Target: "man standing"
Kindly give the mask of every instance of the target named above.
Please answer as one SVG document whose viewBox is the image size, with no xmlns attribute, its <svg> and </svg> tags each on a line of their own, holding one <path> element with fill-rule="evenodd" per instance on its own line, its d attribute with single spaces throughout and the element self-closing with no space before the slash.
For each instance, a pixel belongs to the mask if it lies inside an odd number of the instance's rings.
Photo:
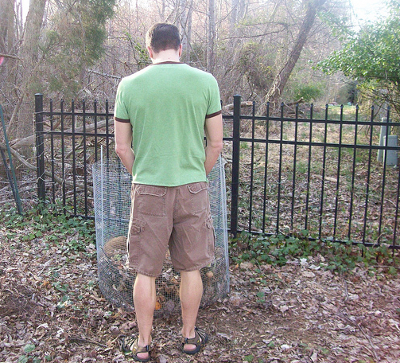
<svg viewBox="0 0 400 363">
<path fill-rule="evenodd" d="M 138 72 L 123 79 L 118 87 L 115 105 L 115 149 L 123 164 L 132 175 L 132 204 L 128 240 L 129 265 L 137 274 L 133 291 L 133 297 L 139 332 L 137 339 L 129 338 L 121 342 L 122 350 L 130 353 L 135 360 L 145 362 L 150 360 L 149 350 L 156 297 L 155 279 L 160 274 L 168 247 L 174 267 L 181 275 L 180 295 L 182 315 L 182 349 L 185 354 L 196 354 L 208 340 L 207 334 L 195 326 L 203 289 L 200 270 L 214 259 L 214 236 L 208 197 L 206 176 L 211 170 L 218 158 L 223 146 L 223 130 L 219 90 L 215 78 L 210 74 L 191 67 L 179 61 L 182 50 L 178 29 L 174 25 L 161 23 L 152 26 L 146 34 L 146 46 L 153 64 Z M 207 146 L 202 143 L 206 134 Z"/>
</svg>

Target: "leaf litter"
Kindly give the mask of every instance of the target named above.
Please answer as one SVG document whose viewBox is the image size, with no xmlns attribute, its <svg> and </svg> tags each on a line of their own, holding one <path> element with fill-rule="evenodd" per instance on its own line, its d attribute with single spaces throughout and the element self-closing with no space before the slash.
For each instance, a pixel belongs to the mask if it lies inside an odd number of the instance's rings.
<svg viewBox="0 0 400 363">
<path fill-rule="evenodd" d="M 306 259 L 292 259 L 284 266 L 254 265 L 247 261 L 230 267 L 231 290 L 227 297 L 199 311 L 198 325 L 208 331 L 211 339 L 203 351 L 194 357 L 184 356 L 180 351 L 180 317 L 174 314 L 154 318 L 152 358 L 154 362 L 270 362 L 310 363 L 321 362 L 400 362 L 400 275 L 391 275 L 379 269 L 372 276 L 366 268 L 358 267 L 343 275 L 319 267 L 321 255 Z M 73 244 L 65 242 L 81 238 L 74 231 L 64 236 L 64 240 L 44 238 L 51 232 L 35 238 L 10 238 L 7 229 L 0 226 L 0 362 L 129 362 L 118 349 L 118 335 L 137 334 L 135 314 L 112 306 L 102 295 L 97 282 L 97 264 L 94 244 L 89 244 L 83 249 L 66 248 Z M 20 236 L 32 234 L 33 227 L 27 224 Z"/>
</svg>

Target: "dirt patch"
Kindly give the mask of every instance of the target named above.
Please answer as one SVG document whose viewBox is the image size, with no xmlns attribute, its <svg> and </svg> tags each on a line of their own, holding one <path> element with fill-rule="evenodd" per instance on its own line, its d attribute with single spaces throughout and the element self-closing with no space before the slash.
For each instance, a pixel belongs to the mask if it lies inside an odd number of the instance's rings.
<svg viewBox="0 0 400 363">
<path fill-rule="evenodd" d="M 2 298 L 0 302 L 0 316 L 15 316 L 21 318 L 27 317 L 31 317 L 32 314 L 36 314 L 44 309 L 33 301 L 32 298 L 35 292 L 29 289 L 25 286 L 20 286 L 18 290 L 8 291 L 1 292 Z"/>
<path fill-rule="evenodd" d="M 361 266 L 343 277 L 321 267 L 323 256 L 308 259 L 292 260 L 284 267 L 254 266 L 249 263 L 231 267 L 230 293 L 225 299 L 200 310 L 198 324 L 210 333 L 210 342 L 202 352 L 194 357 L 183 356 L 179 349 L 180 317 L 175 314 L 155 318 L 154 324 L 154 348 L 152 353 L 154 362 L 305 362 L 398 362 L 400 355 L 400 277 L 388 275 L 384 266 L 372 273 Z M 135 315 L 113 307 L 102 297 L 97 284 L 97 263 L 92 244 L 84 252 L 66 248 L 66 241 L 52 242 L 39 238 L 21 244 L 6 238 L 6 230 L 0 227 L 0 362 L 123 362 L 128 361 L 119 351 L 117 341 L 119 334 L 136 334 Z"/>
</svg>

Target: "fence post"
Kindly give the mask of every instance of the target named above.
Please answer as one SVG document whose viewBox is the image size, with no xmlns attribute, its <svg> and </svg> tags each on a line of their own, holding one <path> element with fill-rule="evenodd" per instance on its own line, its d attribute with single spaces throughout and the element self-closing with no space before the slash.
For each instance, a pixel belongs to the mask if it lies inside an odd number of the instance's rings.
<svg viewBox="0 0 400 363">
<path fill-rule="evenodd" d="M 241 106 L 241 95 L 235 95 L 234 98 L 233 128 L 232 161 L 232 171 L 231 194 L 231 216 L 230 231 L 234 238 L 237 234 L 238 220 L 238 203 L 239 181 L 239 172 L 240 150 L 240 128 Z"/>
<path fill-rule="evenodd" d="M 378 149 L 377 157 L 377 161 L 382 162 L 384 161 L 383 154 L 384 156 L 384 151 L 383 147 L 385 146 L 386 146 L 385 142 L 385 138 L 392 134 L 391 133 L 390 126 L 388 125 L 384 125 L 380 127 L 380 131 L 379 146 L 381 146 L 383 148 Z M 380 119 L 382 123 L 387 123 L 391 122 L 391 120 L 386 118 L 387 117 L 384 117 Z"/>
<path fill-rule="evenodd" d="M 38 198 L 40 202 L 45 202 L 45 169 L 44 148 L 43 125 L 43 95 L 38 92 L 35 96 L 35 109 L 36 143 L 36 148 L 37 170 L 37 184 Z"/>
<path fill-rule="evenodd" d="M 388 150 L 385 148 L 383 155 L 383 159 L 387 166 L 393 166 L 397 167 L 397 164 L 398 154 L 397 150 Z M 398 145 L 398 135 L 390 135 L 384 137 L 384 145 L 388 147 L 397 147 Z"/>
</svg>

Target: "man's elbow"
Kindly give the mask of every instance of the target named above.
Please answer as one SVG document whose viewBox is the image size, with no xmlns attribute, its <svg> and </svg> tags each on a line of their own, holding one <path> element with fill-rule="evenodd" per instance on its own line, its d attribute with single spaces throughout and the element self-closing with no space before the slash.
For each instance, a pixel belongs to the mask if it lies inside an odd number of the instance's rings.
<svg viewBox="0 0 400 363">
<path fill-rule="evenodd" d="M 115 151 L 119 158 L 121 159 L 131 150 L 128 147 L 117 144 L 115 146 Z"/>
<path fill-rule="evenodd" d="M 212 147 L 215 151 L 216 153 L 220 154 L 222 152 L 224 144 L 223 145 L 223 141 L 218 142 L 214 143 L 213 143 Z"/>
</svg>

